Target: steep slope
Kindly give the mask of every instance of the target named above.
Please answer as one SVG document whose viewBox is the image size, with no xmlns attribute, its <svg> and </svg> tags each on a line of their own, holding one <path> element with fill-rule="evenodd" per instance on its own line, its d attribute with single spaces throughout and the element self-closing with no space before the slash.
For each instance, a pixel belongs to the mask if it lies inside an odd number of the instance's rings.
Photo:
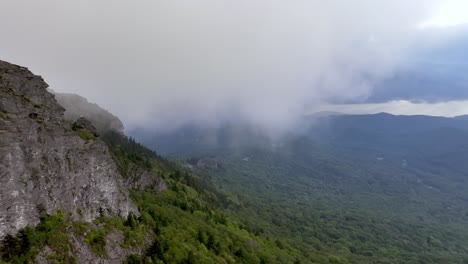
<svg viewBox="0 0 468 264">
<path fill-rule="evenodd" d="M 0 263 L 202 263 L 308 263 L 306 254 L 292 247 L 282 248 L 268 238 L 256 235 L 246 230 L 236 217 L 226 217 L 223 208 L 228 202 L 226 196 L 220 192 L 207 180 L 163 158 L 120 132 L 119 127 L 101 127 L 99 134 L 95 127 L 102 117 L 118 120 L 95 104 L 92 110 L 97 116 L 84 111 L 88 102 L 79 101 L 80 107 L 70 107 L 64 118 L 64 110 L 46 90 L 47 86 L 41 78 L 32 74 L 25 68 L 0 61 L 0 150 L 2 155 L 0 163 Z"/>
<path fill-rule="evenodd" d="M 151 230 L 156 235 L 151 244 L 142 254 L 131 255 L 128 259 L 128 263 L 283 263 L 313 263 L 309 258 L 309 252 L 301 252 L 297 247 L 283 247 L 269 236 L 262 236 L 248 230 L 235 215 L 227 217 L 225 209 L 230 203 L 225 193 L 214 186 L 206 177 L 195 174 L 185 168 L 158 156 L 153 152 L 131 139 L 114 132 L 104 136 L 124 175 L 128 167 L 142 167 L 159 173 L 164 179 L 168 189 L 158 194 L 157 189 L 151 188 L 141 191 L 133 191 L 132 196 L 140 211 L 141 217 L 135 220 L 133 231 L 126 233 L 125 237 L 131 239 L 138 238 L 138 230 Z"/>
<path fill-rule="evenodd" d="M 119 171 L 124 178 L 125 186 L 130 189 L 144 190 L 149 187 L 155 188 L 159 192 L 166 189 L 164 181 L 154 172 L 150 172 L 151 164 L 151 159 L 157 158 L 156 153 L 147 149 L 143 146 L 131 139 L 127 142 L 123 133 L 124 126 L 121 120 L 111 113 L 94 103 L 89 102 L 86 98 L 76 94 L 69 94 L 53 92 L 57 101 L 65 110 L 64 116 L 67 121 L 74 123 L 74 127 L 80 120 L 88 120 L 96 128 L 96 132 L 105 143 L 109 146 L 112 151 L 112 155 Z M 135 155 L 142 155 L 145 160 L 136 160 L 134 156 L 127 159 L 126 155 L 132 152 L 136 147 L 139 151 Z M 122 160 L 122 155 L 125 156 Z"/>
<path fill-rule="evenodd" d="M 41 214 L 55 214 L 58 209 L 71 214 L 73 219 L 87 221 L 93 220 L 103 214 L 126 216 L 131 212 L 137 212 L 136 208 L 129 197 L 129 194 L 105 143 L 95 138 L 90 132 L 83 129 L 73 131 L 71 124 L 64 119 L 64 110 L 56 101 L 53 95 L 47 92 L 47 85 L 41 77 L 34 75 L 25 68 L 0 61 L 0 227 L 0 239 L 7 234 L 14 233 L 28 225 L 36 225 L 39 221 Z"/>
</svg>

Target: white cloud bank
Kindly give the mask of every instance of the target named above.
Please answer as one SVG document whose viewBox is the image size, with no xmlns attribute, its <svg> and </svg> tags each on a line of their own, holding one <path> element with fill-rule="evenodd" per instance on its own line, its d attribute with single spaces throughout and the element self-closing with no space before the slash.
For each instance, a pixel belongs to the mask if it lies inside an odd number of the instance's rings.
<svg viewBox="0 0 468 264">
<path fill-rule="evenodd" d="M 423 29 L 426 28 L 440 28 L 457 26 L 461 25 L 468 24 L 468 1 L 464 0 L 446 0 L 439 3 L 436 13 L 430 18 L 419 25 L 419 28 Z"/>
<path fill-rule="evenodd" d="M 273 128 L 286 127 L 311 106 L 325 102 L 365 98 L 371 92 L 374 81 L 390 76 L 396 68 L 402 67 L 416 41 L 414 32 L 417 26 L 435 15 L 442 0 L 356 0 L 352 1 L 332 0 L 327 1 L 317 0 L 201 0 L 195 1 L 173 0 L 143 1 L 104 0 L 98 1 L 85 0 L 77 1 L 48 0 L 36 1 L 17 0 L 0 2 L 0 58 L 28 66 L 35 72 L 44 76 L 54 91 L 78 93 L 103 106 L 122 118 L 127 127 L 142 126 L 161 128 L 173 127 L 184 122 L 214 122 L 228 118 L 241 118 Z"/>
<path fill-rule="evenodd" d="M 347 114 L 372 114 L 384 112 L 399 115 L 423 115 L 438 116 L 453 117 L 468 114 L 468 101 L 453 101 L 434 103 L 426 103 L 424 102 L 416 103 L 404 100 L 399 100 L 395 101 L 391 101 L 386 103 L 364 104 L 347 104 L 323 105 L 314 109 L 312 109 L 310 113 L 321 112 L 337 112 Z"/>
</svg>

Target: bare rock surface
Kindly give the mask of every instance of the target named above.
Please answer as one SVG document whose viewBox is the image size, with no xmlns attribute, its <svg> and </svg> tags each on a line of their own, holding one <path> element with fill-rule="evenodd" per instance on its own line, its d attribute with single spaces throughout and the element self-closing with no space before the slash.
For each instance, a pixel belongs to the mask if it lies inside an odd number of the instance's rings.
<svg viewBox="0 0 468 264">
<path fill-rule="evenodd" d="M 100 140 L 84 140 L 71 129 L 71 124 L 64 119 L 64 108 L 58 104 L 53 95 L 47 91 L 47 85 L 41 77 L 34 75 L 26 68 L 0 61 L 0 240 L 7 234 L 16 232 L 27 225 L 36 225 L 39 221 L 39 214 L 44 212 L 52 214 L 61 209 L 66 212 L 71 212 L 75 220 L 91 221 L 101 214 L 120 215 L 125 217 L 130 212 L 138 213 L 135 205 L 131 202 L 124 180 L 119 173 L 106 145 Z"/>
<path fill-rule="evenodd" d="M 83 117 L 80 117 L 74 122 L 72 126 L 72 130 L 76 131 L 81 130 L 85 130 L 97 137 L 100 134 L 98 134 L 96 129 L 92 123 L 90 121 Z"/>
</svg>

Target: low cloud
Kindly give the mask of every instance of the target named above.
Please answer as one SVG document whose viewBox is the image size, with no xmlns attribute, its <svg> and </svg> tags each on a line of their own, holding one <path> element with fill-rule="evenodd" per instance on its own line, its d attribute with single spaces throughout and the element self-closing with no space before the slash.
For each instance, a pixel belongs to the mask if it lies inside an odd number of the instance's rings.
<svg viewBox="0 0 468 264">
<path fill-rule="evenodd" d="M 214 123 L 229 119 L 242 119 L 274 129 L 287 127 L 312 107 L 328 102 L 345 102 L 349 100 L 363 100 L 369 96 L 376 82 L 389 77 L 398 69 L 405 66 L 417 40 L 417 26 L 432 16 L 442 1 L 435 0 L 393 1 L 358 0 L 354 1 L 333 0 L 329 1 L 302 0 L 282 1 L 242 0 L 238 1 L 216 0 L 184 1 L 180 0 L 142 1 L 92 1 L 88 0 L 69 2 L 48 0 L 42 1 L 17 1 L 2 2 L 0 10 L 1 33 L 0 55 L 3 59 L 30 67 L 36 73 L 43 75 L 53 89 L 59 92 L 79 93 L 121 117 L 127 128 L 140 126 L 157 129 L 169 129 L 188 122 Z"/>
<path fill-rule="evenodd" d="M 397 115 L 425 115 L 436 116 L 453 117 L 468 114 L 468 100 L 458 101 L 453 101 L 433 103 L 423 102 L 416 103 L 414 102 L 403 100 L 397 100 L 384 103 L 358 104 L 346 104 L 324 105 L 311 110 L 310 113 L 323 112 L 335 112 L 347 114 L 372 114 L 385 112 Z"/>
</svg>

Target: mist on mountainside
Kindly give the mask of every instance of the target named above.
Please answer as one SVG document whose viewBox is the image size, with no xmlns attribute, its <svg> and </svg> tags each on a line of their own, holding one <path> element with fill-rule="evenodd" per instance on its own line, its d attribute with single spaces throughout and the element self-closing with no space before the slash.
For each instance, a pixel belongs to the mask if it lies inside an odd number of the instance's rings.
<svg viewBox="0 0 468 264">
<path fill-rule="evenodd" d="M 325 103 L 363 102 L 402 99 L 452 99 L 414 86 L 415 81 L 405 73 L 426 71 L 435 62 L 452 63 L 449 55 L 443 55 L 445 47 L 450 47 L 466 32 L 463 25 L 441 28 L 430 23 L 438 23 L 446 8 L 463 4 L 437 0 L 395 1 L 377 1 L 361 0 L 348 2 L 338 1 L 244 1 L 236 2 L 204 0 L 196 3 L 166 1 L 130 3 L 125 1 L 64 3 L 49 0 L 27 4 L 21 1 L 5 3 L 0 13 L 2 23 L 1 34 L 9 37 L 4 39 L 1 54 L 5 59 L 29 65 L 35 71 L 48 77 L 51 88 L 59 93 L 76 93 L 98 104 L 121 118 L 127 129 L 171 130 L 191 123 L 210 126 L 239 120 L 253 124 L 269 131 L 281 131 L 296 124 L 303 115 Z M 416 95 L 398 87 L 410 87 L 419 91 Z M 23 18 L 17 23 L 8 23 L 16 18 L 17 13 Z M 433 57 L 434 49 L 442 56 Z M 419 74 L 417 80 L 427 77 Z"/>
<path fill-rule="evenodd" d="M 85 98 L 76 94 L 71 94 L 57 93 L 53 91 L 49 91 L 54 94 L 57 101 L 65 110 L 64 114 L 64 118 L 72 122 L 76 121 L 78 118 L 83 117 L 91 121 L 98 131 L 105 132 L 111 130 L 119 132 L 123 131 L 124 127 L 122 123 L 119 118 L 115 116 L 106 110 L 98 106 L 97 104 L 91 103 Z"/>
<path fill-rule="evenodd" d="M 54 0 L 33 1 L 19 0 L 0 3 L 0 181 L 0 263 L 122 263 L 131 264 L 174 263 L 187 264 L 236 263 L 411 264 L 468 263 L 468 92 L 468 49 L 468 2 L 464 0 L 328 0 L 268 0 L 133 1 L 115 0 L 66 2 Z"/>
</svg>

